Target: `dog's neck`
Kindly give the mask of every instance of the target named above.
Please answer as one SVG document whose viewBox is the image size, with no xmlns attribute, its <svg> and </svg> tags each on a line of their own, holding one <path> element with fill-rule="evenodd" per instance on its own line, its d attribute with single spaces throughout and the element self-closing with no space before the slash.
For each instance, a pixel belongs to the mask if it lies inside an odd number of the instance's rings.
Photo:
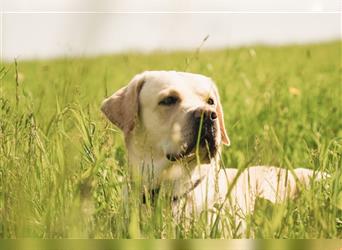
<svg viewBox="0 0 342 250">
<path fill-rule="evenodd" d="M 144 185 L 149 186 L 149 188 L 155 188 L 159 186 L 161 182 L 161 177 L 164 170 L 170 167 L 170 163 L 164 155 L 162 151 L 155 148 L 154 144 L 147 139 L 136 139 L 140 135 L 134 135 L 135 140 L 130 140 L 130 138 L 126 138 L 126 145 L 128 152 L 128 157 L 130 170 L 134 171 L 138 174 L 142 181 Z M 145 150 L 140 150 L 143 148 Z"/>
</svg>

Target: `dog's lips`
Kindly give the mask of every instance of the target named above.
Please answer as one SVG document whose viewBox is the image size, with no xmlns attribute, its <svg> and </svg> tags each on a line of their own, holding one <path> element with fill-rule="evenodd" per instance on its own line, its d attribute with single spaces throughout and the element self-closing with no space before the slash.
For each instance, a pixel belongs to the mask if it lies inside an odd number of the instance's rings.
<svg viewBox="0 0 342 250">
<path fill-rule="evenodd" d="M 186 155 L 178 154 L 167 154 L 166 156 L 168 160 L 173 162 L 178 160 L 185 159 L 192 159 L 195 155 L 195 153 L 193 152 L 191 153 Z"/>
<path fill-rule="evenodd" d="M 191 160 L 195 157 L 196 153 L 196 141 L 190 145 L 183 150 L 177 153 L 169 153 L 165 155 L 168 160 L 173 162 L 179 160 Z M 208 139 L 204 137 L 200 139 L 199 147 L 202 149 L 204 148 L 207 150 L 200 150 L 199 152 L 203 158 L 203 152 L 206 152 L 206 157 L 209 156 L 213 156 L 216 152 L 217 148 L 213 143 L 215 142 L 212 140 L 208 140 Z"/>
</svg>

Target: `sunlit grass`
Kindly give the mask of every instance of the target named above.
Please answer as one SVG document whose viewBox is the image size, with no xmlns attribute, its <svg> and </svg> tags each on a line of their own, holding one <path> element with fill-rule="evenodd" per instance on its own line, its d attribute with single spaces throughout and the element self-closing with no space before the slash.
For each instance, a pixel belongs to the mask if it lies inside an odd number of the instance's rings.
<svg viewBox="0 0 342 250">
<path fill-rule="evenodd" d="M 207 211 L 198 218 L 174 220 L 166 190 L 153 204 L 141 205 L 141 188 L 138 183 L 132 184 L 127 171 L 127 160 L 121 132 L 113 126 L 101 115 L 99 105 L 104 98 L 128 82 L 136 74 L 146 70 L 185 70 L 211 76 L 218 86 L 225 115 L 225 123 L 233 146 L 222 149 L 222 167 L 243 168 L 247 165 L 274 165 L 290 169 L 298 167 L 305 167 L 329 172 L 332 177 L 328 181 L 314 185 L 296 200 L 273 206 L 263 199 L 257 202 L 255 214 L 248 217 L 248 235 L 252 237 L 275 238 L 314 238 L 319 237 L 342 238 L 342 169 L 341 41 L 318 45 L 294 46 L 273 48 L 260 46 L 204 52 L 195 55 L 190 52 L 112 55 L 95 58 L 75 58 L 41 61 L 21 61 L 4 63 L 0 69 L 0 181 L 0 211 L 1 215 L 0 234 L 2 238 L 31 237 L 58 238 L 64 237 L 83 238 L 218 238 L 233 238 L 240 237 L 238 226 L 226 211 L 220 211 L 217 223 L 208 223 L 206 213 L 215 213 L 219 211 Z M 128 200 L 124 201 L 123 189 L 128 193 Z"/>
</svg>

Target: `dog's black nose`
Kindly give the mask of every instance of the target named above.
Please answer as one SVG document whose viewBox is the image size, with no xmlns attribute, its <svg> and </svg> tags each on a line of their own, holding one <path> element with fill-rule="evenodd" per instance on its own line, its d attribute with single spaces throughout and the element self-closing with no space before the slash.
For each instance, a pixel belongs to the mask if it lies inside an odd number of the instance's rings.
<svg viewBox="0 0 342 250">
<path fill-rule="evenodd" d="M 204 109 L 198 109 L 194 111 L 194 118 L 200 120 L 202 117 L 203 115 L 203 121 L 205 122 L 209 121 L 213 121 L 217 119 L 217 115 L 215 111 Z"/>
<path fill-rule="evenodd" d="M 212 120 L 216 120 L 217 118 L 217 116 L 216 112 L 211 112 L 210 115 L 210 119 Z"/>
</svg>

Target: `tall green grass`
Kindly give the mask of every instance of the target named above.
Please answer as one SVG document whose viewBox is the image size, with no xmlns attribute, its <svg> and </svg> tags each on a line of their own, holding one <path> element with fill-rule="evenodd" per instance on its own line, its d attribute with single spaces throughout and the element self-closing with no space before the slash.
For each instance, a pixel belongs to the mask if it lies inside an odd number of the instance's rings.
<svg viewBox="0 0 342 250">
<path fill-rule="evenodd" d="M 178 222 L 173 217 L 168 199 L 161 197 L 153 204 L 141 205 L 141 190 L 130 182 L 127 172 L 127 158 L 121 132 L 109 123 L 100 113 L 99 106 L 104 98 L 128 82 L 136 74 L 145 70 L 175 70 L 195 72 L 212 77 L 218 85 L 225 114 L 225 122 L 232 144 L 231 148 L 224 148 L 222 154 L 222 167 L 241 168 L 248 163 L 252 165 L 274 165 L 286 168 L 304 167 L 325 171 L 332 175 L 328 181 L 313 185 L 311 189 L 304 191 L 297 200 L 273 205 L 264 200 L 258 200 L 255 214 L 249 216 L 247 236 L 261 238 L 342 238 L 342 140 L 341 41 L 322 44 L 279 47 L 266 47 L 260 46 L 202 52 L 185 52 L 142 54 L 125 54 L 102 56 L 94 58 L 70 58 L 47 60 L 8 62 L 2 64 L 0 70 L 0 196 L 0 238 L 30 237 L 53 238 L 134 238 L 138 237 L 155 238 L 240 238 L 238 227 L 228 213 L 220 212 L 219 224 L 209 224 L 205 213 L 200 217 Z M 122 189 L 129 189 L 129 200 L 124 202 Z"/>
</svg>

